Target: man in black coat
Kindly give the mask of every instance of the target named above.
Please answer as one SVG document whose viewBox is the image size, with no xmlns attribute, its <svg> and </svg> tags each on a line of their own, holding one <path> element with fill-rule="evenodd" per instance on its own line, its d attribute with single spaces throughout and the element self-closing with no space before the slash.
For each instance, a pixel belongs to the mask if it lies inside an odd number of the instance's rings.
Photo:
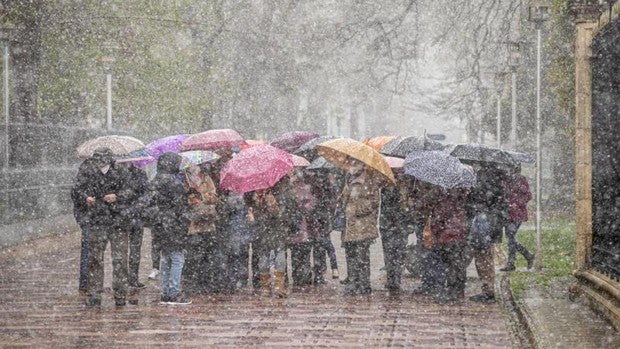
<svg viewBox="0 0 620 349">
<path fill-rule="evenodd" d="M 98 169 L 95 165 L 92 156 L 83 161 L 80 165 L 71 190 L 71 196 L 73 203 L 73 214 L 81 230 L 81 250 L 79 274 L 79 292 L 87 293 L 90 257 L 90 222 L 88 212 L 88 207 L 85 199 L 80 198 L 80 193 L 87 184 L 90 177 Z"/>
<path fill-rule="evenodd" d="M 110 242 L 113 268 L 113 287 L 116 306 L 124 306 L 128 287 L 127 266 L 129 218 L 127 203 L 131 201 L 134 193 L 130 185 L 129 175 L 126 169 L 116 164 L 111 150 L 107 148 L 97 148 L 93 155 L 93 163 L 94 167 L 75 194 L 77 200 L 86 203 L 90 228 L 90 245 L 91 249 L 90 268 L 88 287 L 89 298 L 86 302 L 86 306 L 100 306 L 103 289 L 104 271 L 104 253 L 108 242 Z"/>
<path fill-rule="evenodd" d="M 130 217 L 129 246 L 129 286 L 144 289 L 145 285 L 139 282 L 139 269 L 144 226 L 142 219 L 142 198 L 146 193 L 148 182 L 147 176 L 144 170 L 136 167 L 129 162 L 126 166 L 130 175 L 130 186 L 133 191 L 133 199 L 130 203 L 129 211 Z"/>
</svg>

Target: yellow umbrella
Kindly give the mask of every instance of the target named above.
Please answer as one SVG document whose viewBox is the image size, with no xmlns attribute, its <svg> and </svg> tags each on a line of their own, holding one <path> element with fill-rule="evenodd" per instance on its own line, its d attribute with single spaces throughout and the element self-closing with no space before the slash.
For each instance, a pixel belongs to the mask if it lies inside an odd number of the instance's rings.
<svg viewBox="0 0 620 349">
<path fill-rule="evenodd" d="M 349 159 L 352 158 L 361 162 L 373 169 L 391 182 L 394 182 L 394 175 L 389 165 L 386 161 L 384 157 L 375 150 L 369 146 L 360 142 L 350 139 L 342 138 L 327 141 L 317 145 L 316 148 L 319 154 L 332 163 L 343 170 L 347 170 L 350 166 Z"/>
<path fill-rule="evenodd" d="M 379 136 L 375 137 L 367 138 L 362 142 L 377 151 L 381 150 L 382 147 L 389 142 L 397 138 L 397 136 Z"/>
</svg>

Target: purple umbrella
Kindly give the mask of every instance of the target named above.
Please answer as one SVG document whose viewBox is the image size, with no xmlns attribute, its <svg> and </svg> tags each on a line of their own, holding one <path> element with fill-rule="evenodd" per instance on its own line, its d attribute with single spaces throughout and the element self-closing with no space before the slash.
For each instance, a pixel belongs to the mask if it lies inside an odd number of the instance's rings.
<svg viewBox="0 0 620 349">
<path fill-rule="evenodd" d="M 153 141 L 145 146 L 146 151 L 154 158 L 151 160 L 138 161 L 134 162 L 135 165 L 142 168 L 157 160 L 161 154 L 167 152 L 171 152 L 178 153 L 182 142 L 190 136 L 187 134 L 180 134 L 178 135 L 170 136 L 157 139 Z"/>
<path fill-rule="evenodd" d="M 279 137 L 273 140 L 270 144 L 275 147 L 286 151 L 292 153 L 304 144 L 313 139 L 319 137 L 319 134 L 310 132 L 302 131 L 291 131 L 283 134 Z"/>
</svg>

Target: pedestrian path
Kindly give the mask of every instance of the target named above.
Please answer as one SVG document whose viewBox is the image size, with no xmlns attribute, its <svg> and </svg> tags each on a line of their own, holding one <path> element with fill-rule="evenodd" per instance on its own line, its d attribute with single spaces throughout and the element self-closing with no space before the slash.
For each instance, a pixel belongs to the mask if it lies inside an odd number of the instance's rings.
<svg viewBox="0 0 620 349">
<path fill-rule="evenodd" d="M 412 296 L 406 292 L 392 297 L 382 290 L 383 278 L 380 242 L 372 245 L 373 294 L 369 296 L 349 297 L 344 295 L 337 280 L 329 279 L 328 284 L 295 291 L 288 299 L 262 298 L 245 291 L 238 294 L 193 297 L 193 304 L 188 306 L 162 306 L 158 304 L 158 292 L 155 282 L 149 280 L 147 288 L 133 293 L 126 307 L 115 308 L 109 288 L 105 295 L 101 309 L 87 309 L 77 291 L 79 248 L 79 233 L 73 233 L 39 239 L 0 252 L 0 343 L 0 347 L 73 348 L 181 347 L 335 347 L 482 348 L 511 348 L 512 340 L 506 316 L 498 304 L 481 305 L 467 300 L 459 304 L 439 305 L 422 296 Z M 145 234 L 141 272 L 144 280 L 150 271 L 149 234 Z M 105 287 L 111 286 L 110 253 L 106 257 Z M 475 279 L 468 279 L 467 297 L 480 289 Z M 338 239 L 334 237 L 342 273 L 346 271 Z M 412 279 L 405 279 L 405 289 L 411 289 Z"/>
</svg>

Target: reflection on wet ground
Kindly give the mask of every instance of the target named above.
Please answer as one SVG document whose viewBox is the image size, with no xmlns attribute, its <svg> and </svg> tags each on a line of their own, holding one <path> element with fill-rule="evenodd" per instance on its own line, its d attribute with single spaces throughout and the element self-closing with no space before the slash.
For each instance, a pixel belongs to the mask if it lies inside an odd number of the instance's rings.
<svg viewBox="0 0 620 349">
<path fill-rule="evenodd" d="M 405 278 L 404 292 L 399 295 L 390 295 L 383 290 L 381 243 L 373 243 L 373 295 L 355 297 L 345 296 L 337 280 L 330 279 L 327 284 L 294 290 L 288 299 L 262 298 L 246 290 L 234 295 L 192 296 L 193 304 L 186 306 L 163 306 L 158 304 L 157 282 L 147 281 L 148 287 L 132 293 L 133 304 L 118 308 L 114 306 L 111 291 L 107 289 L 101 309 L 87 309 L 77 291 L 79 244 L 78 232 L 39 240 L 10 249 L 0 250 L 0 346 L 15 346 L 59 348 L 159 347 L 181 346 L 186 347 L 224 346 L 239 347 L 259 346 L 272 347 L 309 346 L 380 347 L 459 348 L 463 347 L 496 348 L 510 347 L 511 341 L 508 326 L 498 304 L 481 305 L 467 301 L 459 304 L 439 305 L 422 296 L 413 296 L 409 293 L 413 280 Z M 150 243 L 146 233 L 141 270 L 144 281 L 150 269 Z M 479 288 L 475 279 L 468 279 L 467 296 L 476 293 Z M 109 252 L 106 256 L 106 286 L 112 285 Z M 344 254 L 337 244 L 339 239 L 333 236 L 340 259 Z M 344 261 L 340 260 L 341 275 L 345 272 Z"/>
</svg>

